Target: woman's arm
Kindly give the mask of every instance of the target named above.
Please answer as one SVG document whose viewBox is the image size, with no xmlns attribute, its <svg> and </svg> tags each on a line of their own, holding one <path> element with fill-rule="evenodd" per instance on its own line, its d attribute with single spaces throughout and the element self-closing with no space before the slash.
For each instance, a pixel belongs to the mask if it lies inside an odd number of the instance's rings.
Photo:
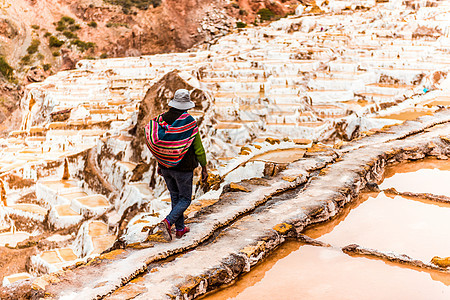
<svg viewBox="0 0 450 300">
<path fill-rule="evenodd" d="M 202 182 L 206 182 L 208 177 L 208 173 L 206 167 L 207 162 L 206 158 L 206 154 L 204 148 L 202 144 L 201 138 L 199 133 L 196 134 L 193 144 L 194 146 L 194 151 L 197 158 L 202 168 Z"/>
</svg>

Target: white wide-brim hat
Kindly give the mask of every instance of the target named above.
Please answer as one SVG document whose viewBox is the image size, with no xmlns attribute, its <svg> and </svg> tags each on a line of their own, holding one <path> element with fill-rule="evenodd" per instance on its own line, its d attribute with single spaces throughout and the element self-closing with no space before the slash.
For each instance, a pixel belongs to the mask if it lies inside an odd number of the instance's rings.
<svg viewBox="0 0 450 300">
<path fill-rule="evenodd" d="M 190 95 L 188 90 L 184 89 L 178 89 L 175 93 L 173 99 L 167 104 L 171 107 L 182 110 L 187 110 L 192 108 L 195 107 L 195 103 L 190 100 Z"/>
</svg>

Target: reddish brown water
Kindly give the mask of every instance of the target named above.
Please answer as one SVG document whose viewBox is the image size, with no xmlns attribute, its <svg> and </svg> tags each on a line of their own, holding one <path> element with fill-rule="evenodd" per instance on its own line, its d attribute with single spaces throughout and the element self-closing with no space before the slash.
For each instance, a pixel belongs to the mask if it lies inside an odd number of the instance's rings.
<svg viewBox="0 0 450 300">
<path fill-rule="evenodd" d="M 450 255 L 450 240 L 446 238 L 443 229 L 450 228 L 450 204 L 438 203 L 427 200 L 388 195 L 381 193 L 361 194 L 358 200 L 344 208 L 339 215 L 328 222 L 312 227 L 305 231 L 306 235 L 341 247 L 353 243 L 384 251 L 392 251 L 409 255 L 414 258 L 429 262 L 433 256 L 440 255 L 446 257 Z M 446 160 L 426 159 L 419 161 L 399 164 L 386 169 L 384 181 L 380 185 L 381 189 L 393 187 L 400 191 L 437 194 L 449 196 L 450 192 L 448 182 L 450 182 L 450 161 Z"/>
<path fill-rule="evenodd" d="M 450 160 L 425 159 L 421 161 L 405 163 L 388 168 L 385 172 L 385 179 L 380 185 L 380 189 L 394 188 L 402 192 L 425 193 L 432 193 L 438 195 L 445 195 L 450 196 Z"/>
<path fill-rule="evenodd" d="M 55 208 L 59 216 L 78 216 L 80 215 L 69 206 L 71 205 L 62 205 L 58 206 L 55 206 Z"/>
<path fill-rule="evenodd" d="M 73 180 L 61 180 L 57 181 L 45 181 L 42 183 L 52 189 L 61 189 L 72 188 L 76 188 L 77 186 L 77 182 Z"/>
<path fill-rule="evenodd" d="M 264 263 L 255 268 L 255 270 L 246 275 L 234 285 L 232 289 L 228 288 L 206 297 L 207 300 L 225 299 L 346 299 L 450 299 L 450 286 L 432 277 L 432 273 L 415 271 L 397 266 L 387 264 L 382 261 L 348 256 L 337 249 L 316 247 L 306 245 L 300 247 L 299 243 L 292 243 L 283 246 L 278 252 L 284 252 L 281 259 L 275 255 L 271 257 L 272 261 L 278 259 L 275 263 Z"/>
<path fill-rule="evenodd" d="M 37 205 L 31 204 L 18 204 L 14 205 L 11 205 L 10 207 L 15 209 L 24 211 L 25 212 L 35 213 L 37 214 L 44 215 L 44 217 L 47 213 L 47 210 Z"/>
<path fill-rule="evenodd" d="M 338 215 L 328 222 L 309 228 L 304 233 L 309 236 L 330 243 L 334 248 L 326 248 L 309 246 L 296 242 L 287 242 L 267 259 L 232 285 L 206 297 L 207 300 L 216 299 L 450 299 L 450 274 L 435 271 L 425 270 L 363 257 L 351 257 L 341 252 L 339 248 L 353 243 L 383 251 L 392 251 L 428 262 L 435 255 L 446 257 L 450 255 L 450 241 L 447 232 L 450 227 L 450 204 L 437 204 L 430 201 L 411 198 L 387 196 L 383 193 L 361 194 L 358 200 L 346 206 Z M 386 179 L 382 185 L 399 188 L 399 183 L 408 191 L 417 186 L 422 187 L 421 192 L 438 193 L 449 196 L 448 190 L 442 189 L 450 180 L 450 161 L 428 160 L 402 164 L 386 169 Z M 417 176 L 423 179 L 418 182 L 411 179 Z"/>
<path fill-rule="evenodd" d="M 427 101 L 422 104 L 426 106 L 429 107 L 431 107 L 440 105 L 443 106 L 450 106 L 450 96 L 439 96 L 435 98 Z"/>
<path fill-rule="evenodd" d="M 84 197 L 78 198 L 77 197 L 77 201 L 86 206 L 91 207 L 102 207 L 110 205 L 107 199 L 107 198 L 102 195 L 92 195 Z"/>
<path fill-rule="evenodd" d="M 116 239 L 116 236 L 112 235 L 103 235 L 105 236 L 93 237 L 92 239 L 94 247 L 94 251 L 92 251 L 96 254 L 100 254 L 101 253 L 112 246 L 114 243 Z"/>
<path fill-rule="evenodd" d="M 410 109 L 406 109 L 402 111 L 394 113 L 387 115 L 381 116 L 378 118 L 387 119 L 391 119 L 403 121 L 410 120 L 414 120 L 418 118 L 419 117 L 426 115 L 430 115 L 434 112 L 432 111 L 427 109 L 417 108 L 414 108 Z"/>
<path fill-rule="evenodd" d="M 450 240 L 442 230 L 450 228 L 450 205 L 443 207 L 436 205 L 431 205 L 397 196 L 391 198 L 382 193 L 375 196 L 369 196 L 367 200 L 354 209 L 328 233 L 321 234 L 322 229 L 315 233 L 313 229 L 305 233 L 312 237 L 319 235 L 318 239 L 336 246 L 343 247 L 349 244 L 355 243 L 362 246 L 379 250 L 406 254 L 416 259 L 428 262 L 436 255 L 446 257 L 450 255 Z"/>
<path fill-rule="evenodd" d="M 252 160 L 266 161 L 270 162 L 281 163 L 290 163 L 298 160 L 302 158 L 304 155 L 306 151 L 305 149 L 297 148 L 290 148 L 292 149 L 288 149 L 269 151 L 265 153 L 255 156 Z"/>
<path fill-rule="evenodd" d="M 26 279 L 31 278 L 31 275 L 22 273 L 20 274 L 15 274 L 8 277 L 8 281 L 9 283 L 13 283 L 17 281 Z"/>
<path fill-rule="evenodd" d="M 107 234 L 108 232 L 108 227 L 106 223 L 99 221 L 94 221 L 89 224 L 89 235 L 92 237 L 96 236 L 95 237 Z"/>
</svg>

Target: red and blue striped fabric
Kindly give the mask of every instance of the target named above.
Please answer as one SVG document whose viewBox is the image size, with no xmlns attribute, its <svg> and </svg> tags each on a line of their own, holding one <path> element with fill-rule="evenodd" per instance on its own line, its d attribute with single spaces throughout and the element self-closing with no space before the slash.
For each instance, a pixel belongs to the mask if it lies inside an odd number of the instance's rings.
<svg viewBox="0 0 450 300">
<path fill-rule="evenodd" d="M 146 142 L 149 149 L 160 164 L 166 167 L 172 167 L 177 165 L 182 159 L 188 150 L 194 140 L 195 136 L 198 132 L 198 127 L 195 119 L 185 111 L 172 125 L 170 125 L 164 121 L 161 115 L 151 120 L 145 127 Z"/>
</svg>

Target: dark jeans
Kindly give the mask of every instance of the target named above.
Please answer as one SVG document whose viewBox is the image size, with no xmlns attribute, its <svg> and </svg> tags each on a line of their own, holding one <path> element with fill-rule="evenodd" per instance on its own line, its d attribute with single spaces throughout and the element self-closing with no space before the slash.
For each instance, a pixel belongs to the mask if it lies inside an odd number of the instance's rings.
<svg viewBox="0 0 450 300">
<path fill-rule="evenodd" d="M 183 212 L 188 208 L 191 203 L 192 192 L 193 176 L 193 171 L 180 171 L 168 169 L 161 169 L 162 174 L 164 178 L 171 197 L 172 210 L 166 218 L 170 222 L 171 226 L 174 223 L 177 230 L 183 230 L 185 226 L 184 225 L 184 217 Z"/>
</svg>

